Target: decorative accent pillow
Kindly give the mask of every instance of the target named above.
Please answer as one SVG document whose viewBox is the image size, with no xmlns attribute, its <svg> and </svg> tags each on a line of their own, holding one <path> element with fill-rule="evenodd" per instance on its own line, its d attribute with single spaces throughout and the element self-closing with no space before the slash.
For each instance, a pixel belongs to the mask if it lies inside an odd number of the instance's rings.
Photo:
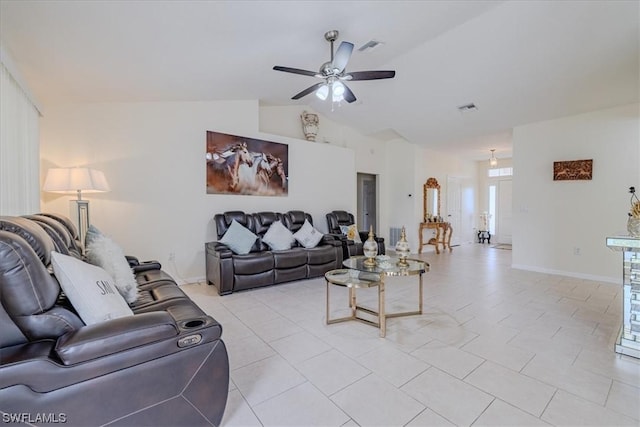
<svg viewBox="0 0 640 427">
<path fill-rule="evenodd" d="M 268 245 L 272 250 L 283 250 L 290 249 L 295 241 L 294 234 L 279 221 L 275 221 L 269 228 L 262 239 L 262 241 Z"/>
<path fill-rule="evenodd" d="M 341 232 L 348 238 L 346 239 L 352 240 L 355 242 L 360 243 L 362 242 L 360 238 L 359 233 L 355 224 L 351 224 L 353 225 L 345 226 L 340 226 Z"/>
<path fill-rule="evenodd" d="M 236 254 L 247 254 L 250 252 L 251 248 L 257 239 L 257 236 L 247 228 L 243 226 L 235 220 L 233 220 L 229 228 L 223 236 L 220 242 L 226 245 Z"/>
<path fill-rule="evenodd" d="M 114 279 L 103 269 L 72 257 L 55 252 L 51 252 L 51 262 L 54 273 L 59 282 L 61 287 L 85 324 L 89 325 L 121 317 L 134 315 L 132 311 L 122 296 L 116 289 Z"/>
<path fill-rule="evenodd" d="M 137 281 L 121 247 L 115 243 L 112 239 L 101 233 L 95 226 L 90 226 L 85 237 L 85 252 L 87 261 L 92 264 L 102 268 L 114 279 L 116 288 L 119 292 L 130 305 L 138 299 L 138 292 Z"/>
<path fill-rule="evenodd" d="M 303 226 L 293 235 L 296 240 L 305 248 L 313 248 L 317 246 L 317 245 L 323 237 L 323 234 L 317 230 L 305 219 Z"/>
</svg>

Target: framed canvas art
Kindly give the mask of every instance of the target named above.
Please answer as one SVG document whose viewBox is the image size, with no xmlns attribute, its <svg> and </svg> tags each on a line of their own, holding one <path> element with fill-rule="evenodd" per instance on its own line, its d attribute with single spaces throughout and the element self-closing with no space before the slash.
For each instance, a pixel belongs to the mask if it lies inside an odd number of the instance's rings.
<svg viewBox="0 0 640 427">
<path fill-rule="evenodd" d="M 589 159 L 590 160 L 560 161 L 554 162 L 553 169 L 553 181 L 564 180 L 592 180 L 593 160 Z"/>
<path fill-rule="evenodd" d="M 206 138 L 206 180 L 207 194 L 224 194 L 274 196 L 288 196 L 288 145 L 284 144 L 211 131 L 207 131 Z"/>
</svg>

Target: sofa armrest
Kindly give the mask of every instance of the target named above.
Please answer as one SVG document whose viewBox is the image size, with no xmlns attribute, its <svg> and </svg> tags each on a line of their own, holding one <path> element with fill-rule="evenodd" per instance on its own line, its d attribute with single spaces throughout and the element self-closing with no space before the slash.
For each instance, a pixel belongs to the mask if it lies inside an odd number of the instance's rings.
<svg viewBox="0 0 640 427">
<path fill-rule="evenodd" d="M 210 253 L 219 258 L 230 258 L 234 255 L 230 248 L 226 245 L 219 242 L 215 241 L 206 243 L 206 252 Z"/>
<path fill-rule="evenodd" d="M 162 267 L 159 261 L 153 260 L 146 261 L 140 262 L 138 258 L 134 256 L 125 255 L 125 257 L 134 274 L 152 270 L 160 270 Z"/>
<path fill-rule="evenodd" d="M 58 339 L 55 348 L 55 352 L 64 365 L 70 365 L 109 355 L 169 338 L 178 336 L 178 327 L 170 314 L 162 311 L 137 314 L 119 318 L 96 324 L 89 325 L 64 335 Z"/>
<path fill-rule="evenodd" d="M 333 233 L 327 233 L 329 234 L 325 234 L 323 238 L 327 238 L 329 237 L 335 240 L 340 242 L 344 241 L 346 242 L 347 241 L 347 237 L 343 234 Z"/>
<path fill-rule="evenodd" d="M 334 246 L 342 246 L 342 241 L 347 238 L 343 235 L 329 234 L 324 234 L 322 239 L 321 239 L 319 243 L 322 244 L 326 244 Z"/>
</svg>

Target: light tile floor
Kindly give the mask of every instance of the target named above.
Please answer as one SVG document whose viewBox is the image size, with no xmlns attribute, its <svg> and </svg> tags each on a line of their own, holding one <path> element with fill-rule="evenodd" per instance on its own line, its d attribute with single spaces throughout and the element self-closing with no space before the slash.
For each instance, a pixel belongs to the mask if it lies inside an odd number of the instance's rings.
<svg viewBox="0 0 640 427">
<path fill-rule="evenodd" d="M 268 287 L 219 297 L 214 287 L 202 283 L 183 286 L 191 298 L 223 325 L 223 338 L 228 348 L 231 371 L 230 393 L 222 426 L 460 426 L 587 425 L 599 426 L 640 425 L 640 360 L 616 354 L 613 349 L 621 321 L 621 286 L 578 279 L 511 269 L 511 251 L 477 244 L 456 247 L 452 253 L 413 255 L 429 262 L 432 270 L 425 274 L 424 315 L 390 319 L 386 338 L 379 337 L 377 328 L 358 322 L 325 325 L 326 289 L 323 278 Z M 389 278 L 386 295 L 388 310 L 412 310 L 416 306 L 417 278 Z M 334 287 L 331 294 L 332 317 L 346 314 L 347 292 Z M 376 290 L 358 291 L 358 300 L 375 308 Z"/>
</svg>

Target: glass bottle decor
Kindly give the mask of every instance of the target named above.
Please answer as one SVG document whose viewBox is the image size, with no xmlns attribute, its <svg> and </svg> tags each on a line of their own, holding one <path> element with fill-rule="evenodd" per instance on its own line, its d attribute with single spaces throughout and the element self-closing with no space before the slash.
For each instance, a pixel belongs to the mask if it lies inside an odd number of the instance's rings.
<svg viewBox="0 0 640 427">
<path fill-rule="evenodd" d="M 377 254 L 378 247 L 377 243 L 374 238 L 373 226 L 370 226 L 369 235 L 368 233 L 368 238 L 363 244 L 363 253 L 366 258 L 364 262 L 364 266 L 375 266 L 375 258 Z"/>
<path fill-rule="evenodd" d="M 397 264 L 400 266 L 408 266 L 407 258 L 410 252 L 410 246 L 406 238 L 406 231 L 403 225 L 401 232 L 400 238 L 396 244 L 395 249 L 397 255 L 399 259 Z"/>
</svg>

